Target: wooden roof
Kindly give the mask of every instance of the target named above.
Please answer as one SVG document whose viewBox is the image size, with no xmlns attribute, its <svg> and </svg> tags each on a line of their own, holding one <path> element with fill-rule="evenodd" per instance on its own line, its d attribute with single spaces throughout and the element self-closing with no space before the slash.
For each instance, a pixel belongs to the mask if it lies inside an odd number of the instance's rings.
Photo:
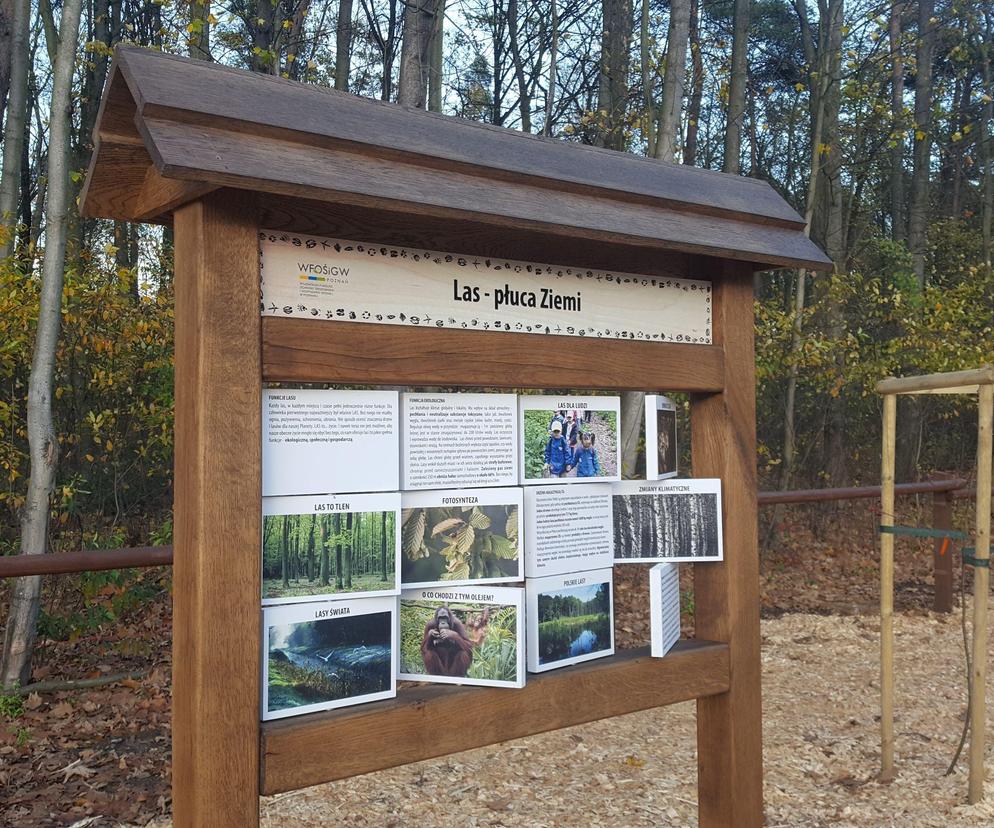
<svg viewBox="0 0 994 828">
<path fill-rule="evenodd" d="M 173 209 L 216 188 L 224 187 L 407 213 L 498 224 L 508 227 L 754 262 L 758 266 L 800 266 L 824 270 L 831 262 L 803 233 L 803 219 L 765 182 L 539 137 L 263 75 L 133 47 L 118 47 L 95 131 L 95 151 L 81 201 L 83 215 L 134 221 L 168 221 Z"/>
</svg>

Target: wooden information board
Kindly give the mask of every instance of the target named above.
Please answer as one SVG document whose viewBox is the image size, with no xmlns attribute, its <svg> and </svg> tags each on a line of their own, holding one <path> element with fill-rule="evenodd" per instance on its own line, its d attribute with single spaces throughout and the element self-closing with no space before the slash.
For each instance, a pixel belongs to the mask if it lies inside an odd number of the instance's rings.
<svg viewBox="0 0 994 828">
<path fill-rule="evenodd" d="M 118 48 L 103 102 L 82 207 L 87 216 L 173 223 L 175 244 L 176 358 L 173 715 L 173 807 L 176 826 L 244 827 L 258 823 L 258 794 L 279 792 L 623 713 L 697 699 L 700 825 L 758 827 L 762 822 L 762 777 L 752 272 L 772 266 L 826 268 L 829 260 L 803 235 L 803 222 L 765 183 L 547 140 L 383 104 L 296 83 L 133 48 Z M 584 389 L 690 392 L 693 475 L 722 478 L 725 561 L 698 566 L 695 573 L 696 640 L 679 644 L 665 659 L 651 659 L 647 648 L 531 678 L 522 690 L 430 686 L 402 689 L 395 700 L 260 724 L 261 388 L 269 381 L 560 389 L 564 376 L 581 377 Z M 535 334 L 328 322 L 260 315 L 260 233 L 262 229 L 664 278 L 711 281 L 711 344 L 616 338 L 559 340 L 554 363 Z"/>
</svg>

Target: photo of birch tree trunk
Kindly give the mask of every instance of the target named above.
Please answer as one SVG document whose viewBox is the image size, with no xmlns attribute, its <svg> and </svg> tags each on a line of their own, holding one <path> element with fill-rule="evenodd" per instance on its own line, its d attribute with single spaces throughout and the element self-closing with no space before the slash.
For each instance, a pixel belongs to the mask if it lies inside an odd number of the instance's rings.
<svg viewBox="0 0 994 828">
<path fill-rule="evenodd" d="M 615 560 L 692 560 L 709 559 L 720 560 L 722 553 L 719 530 L 720 516 L 717 493 L 645 493 L 614 495 L 614 522 Z"/>
</svg>

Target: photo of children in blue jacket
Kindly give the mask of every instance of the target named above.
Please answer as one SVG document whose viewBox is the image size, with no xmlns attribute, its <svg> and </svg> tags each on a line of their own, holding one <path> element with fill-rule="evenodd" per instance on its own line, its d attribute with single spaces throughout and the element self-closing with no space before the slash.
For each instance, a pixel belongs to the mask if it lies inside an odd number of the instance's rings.
<svg viewBox="0 0 994 828">
<path fill-rule="evenodd" d="M 582 432 L 580 436 L 580 444 L 576 446 L 571 465 L 576 468 L 576 477 L 595 477 L 601 475 L 601 470 L 597 452 L 593 445 L 597 436 L 590 432 Z"/>
<path fill-rule="evenodd" d="M 571 470 L 573 455 L 567 441 L 562 435 L 562 422 L 554 418 L 550 425 L 550 436 L 546 444 L 544 456 L 546 470 L 554 477 L 563 477 Z"/>
<path fill-rule="evenodd" d="M 537 405 L 533 408 L 524 406 L 521 414 L 523 477 L 525 481 L 557 482 L 561 479 L 577 479 L 586 482 L 616 478 L 619 465 L 618 452 L 619 435 L 618 431 L 619 413 L 607 407 L 602 409 L 595 403 L 585 403 L 583 407 L 554 408 Z"/>
</svg>

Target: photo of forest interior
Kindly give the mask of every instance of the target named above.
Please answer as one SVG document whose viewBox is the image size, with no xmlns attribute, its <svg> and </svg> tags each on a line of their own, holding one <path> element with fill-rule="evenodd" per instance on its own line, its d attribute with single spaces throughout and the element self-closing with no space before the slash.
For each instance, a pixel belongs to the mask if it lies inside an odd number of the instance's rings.
<svg viewBox="0 0 994 828">
<path fill-rule="evenodd" d="M 391 690 L 392 682 L 391 640 L 393 613 L 388 611 L 359 615 L 327 618 L 268 627 L 267 712 L 272 712 L 366 696 Z"/>
<path fill-rule="evenodd" d="M 677 472 L 677 452 L 676 413 L 674 409 L 668 408 L 658 408 L 656 412 L 656 432 L 657 476 L 671 475 Z"/>
<path fill-rule="evenodd" d="M 582 478 L 587 477 L 610 478 L 617 476 L 619 467 L 617 441 L 618 427 L 618 413 L 612 410 L 526 409 L 523 414 L 524 424 L 522 438 L 524 442 L 524 479 L 529 480 L 548 478 Z"/>
<path fill-rule="evenodd" d="M 513 580 L 520 577 L 519 510 L 517 504 L 479 505 L 407 508 L 402 510 L 402 549 L 401 576 L 403 585 L 425 585 L 469 581 Z"/>
<path fill-rule="evenodd" d="M 428 676 L 471 679 L 492 682 L 519 683 L 518 607 L 511 605 L 476 602 L 447 602 L 400 598 L 400 672 L 403 678 Z"/>
<path fill-rule="evenodd" d="M 722 554 L 719 525 L 720 517 L 718 494 L 709 492 L 671 493 L 650 492 L 641 494 L 614 494 L 614 518 L 615 560 L 659 560 L 690 561 L 703 559 L 720 560 Z"/>
<path fill-rule="evenodd" d="M 611 588 L 612 584 L 608 581 L 542 592 L 537 595 L 538 645 L 537 653 L 540 666 L 570 659 L 586 660 L 581 657 L 613 651 Z"/>
<path fill-rule="evenodd" d="M 269 600 L 396 590 L 396 515 L 393 510 L 379 511 L 265 515 L 263 521 L 263 601 Z"/>
</svg>

